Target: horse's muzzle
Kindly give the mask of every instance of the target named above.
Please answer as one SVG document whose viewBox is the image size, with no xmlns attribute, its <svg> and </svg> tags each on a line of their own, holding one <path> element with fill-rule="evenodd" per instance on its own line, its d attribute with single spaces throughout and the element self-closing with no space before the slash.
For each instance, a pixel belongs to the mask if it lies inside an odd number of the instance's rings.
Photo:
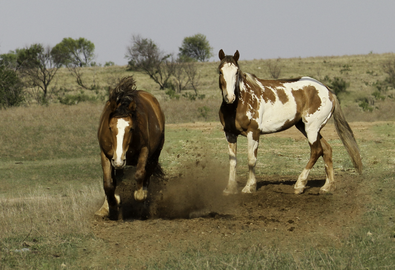
<svg viewBox="0 0 395 270">
<path fill-rule="evenodd" d="M 123 169 L 126 165 L 126 159 L 118 161 L 117 161 L 113 159 L 112 158 L 111 163 L 115 170 L 116 169 Z"/>
<path fill-rule="evenodd" d="M 230 97 L 228 95 L 224 95 L 224 101 L 228 104 L 232 104 L 235 100 L 236 99 L 234 95 Z"/>
</svg>

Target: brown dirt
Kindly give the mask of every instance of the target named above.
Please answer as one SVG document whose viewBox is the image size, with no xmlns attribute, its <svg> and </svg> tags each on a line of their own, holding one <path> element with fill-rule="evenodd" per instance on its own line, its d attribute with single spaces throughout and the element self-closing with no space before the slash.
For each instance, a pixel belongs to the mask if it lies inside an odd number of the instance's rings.
<svg viewBox="0 0 395 270">
<path fill-rule="evenodd" d="M 213 253 L 224 253 L 247 249 L 254 245 L 274 245 L 291 252 L 303 249 L 302 243 L 307 243 L 313 247 L 324 247 L 329 243 L 336 246 L 351 232 L 363 212 L 363 198 L 358 189 L 362 177 L 351 172 L 336 172 L 337 189 L 333 194 L 319 195 L 319 188 L 324 184 L 325 176 L 309 178 L 308 189 L 302 195 L 295 195 L 292 189 L 297 177 L 257 175 L 258 187 L 256 194 L 221 195 L 227 180 L 227 169 L 221 169 L 211 161 L 195 164 L 186 165 L 183 173 L 178 176 L 162 181 L 153 180 L 150 186 L 149 197 L 146 203 L 136 203 L 132 197 L 134 187 L 132 181 L 123 181 L 117 189 L 123 200 L 122 217 L 118 222 L 105 219 L 95 219 L 92 224 L 95 235 L 107 242 L 110 248 L 107 254 L 115 260 L 138 262 L 150 260 L 164 261 L 172 255 L 190 250 L 204 250 Z M 367 136 L 368 123 L 351 123 L 356 137 Z M 295 128 L 285 132 L 271 135 L 291 137 L 295 139 L 304 139 Z M 337 139 L 333 126 L 330 126 L 323 131 L 323 136 L 329 139 Z M 221 127 L 211 124 L 188 124 L 188 128 L 210 129 Z M 240 191 L 246 182 L 239 183 Z"/>
</svg>

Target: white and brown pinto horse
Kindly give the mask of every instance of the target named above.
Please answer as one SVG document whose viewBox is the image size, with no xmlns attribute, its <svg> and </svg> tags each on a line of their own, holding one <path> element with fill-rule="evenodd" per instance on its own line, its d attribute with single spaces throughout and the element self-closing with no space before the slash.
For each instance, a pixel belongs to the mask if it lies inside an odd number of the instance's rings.
<svg viewBox="0 0 395 270">
<path fill-rule="evenodd" d="M 96 215 L 103 216 L 108 216 L 113 219 L 117 219 L 120 205 L 120 197 L 115 195 L 116 183 L 116 176 L 121 175 L 126 165 L 136 166 L 135 179 L 137 184 L 137 188 L 134 194 L 135 200 L 142 201 L 146 199 L 147 195 L 147 189 L 151 175 L 163 176 L 163 172 L 158 161 L 164 142 L 164 136 L 165 120 L 164 115 L 156 98 L 148 92 L 136 90 L 134 78 L 130 76 L 122 79 L 116 87 L 110 91 L 109 98 L 105 105 L 100 119 L 100 123 L 98 131 L 98 138 L 101 151 L 101 161 L 103 173 L 103 182 L 106 199 L 101 209 L 96 212 Z"/>
<path fill-rule="evenodd" d="M 333 92 L 323 84 L 309 77 L 287 80 L 266 80 L 258 79 L 255 75 L 241 72 L 238 64 L 239 54 L 238 50 L 234 55 L 227 55 L 220 49 L 219 54 L 220 63 L 219 68 L 219 87 L 222 92 L 223 100 L 219 113 L 220 119 L 228 142 L 230 165 L 229 180 L 224 194 L 237 194 L 236 169 L 237 139 L 238 135 L 246 136 L 248 141 L 248 154 L 249 176 L 246 184 L 242 191 L 244 193 L 256 192 L 255 166 L 257 159 L 257 153 L 260 135 L 282 131 L 295 126 L 306 136 L 311 150 L 310 159 L 294 185 L 295 193 L 299 194 L 303 192 L 306 186 L 309 173 L 319 157 L 323 157 L 325 163 L 326 181 L 320 192 L 325 193 L 335 189 L 331 147 L 321 135 L 320 131 L 333 114 L 336 129 L 338 134 L 349 154 L 357 171 L 361 174 L 362 164 L 359 149 L 352 132 L 341 110 L 338 100 Z"/>
</svg>

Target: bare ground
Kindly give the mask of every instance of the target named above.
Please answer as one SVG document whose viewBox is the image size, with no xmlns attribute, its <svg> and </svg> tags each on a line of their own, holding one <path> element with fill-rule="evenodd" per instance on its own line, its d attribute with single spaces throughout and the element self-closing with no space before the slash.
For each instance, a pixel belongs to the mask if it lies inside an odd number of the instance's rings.
<svg viewBox="0 0 395 270">
<path fill-rule="evenodd" d="M 302 248 L 302 243 L 315 247 L 337 246 L 352 231 L 364 211 L 363 202 L 367 198 L 358 190 L 363 177 L 351 172 L 336 172 L 337 189 L 333 194 L 319 195 L 319 188 L 324 184 L 325 176 L 309 178 L 308 188 L 303 195 L 295 195 L 293 188 L 297 176 L 257 176 L 258 185 L 257 192 L 253 194 L 241 194 L 223 197 L 222 192 L 226 184 L 227 170 L 221 170 L 214 164 L 205 165 L 197 164 L 189 166 L 178 176 L 163 180 L 153 179 L 149 192 L 149 197 L 146 203 L 136 203 L 132 197 L 134 186 L 133 181 L 123 181 L 117 189 L 123 201 L 122 216 L 118 222 L 105 219 L 96 219 L 92 221 L 92 228 L 96 236 L 108 243 L 107 255 L 113 260 L 120 262 L 131 262 L 137 266 L 149 260 L 164 261 L 178 253 L 194 250 L 203 250 L 212 253 L 231 253 L 247 249 L 252 246 L 273 246 L 297 254 Z M 369 123 L 354 123 L 352 127 L 356 136 L 368 136 Z M 304 139 L 295 128 L 285 132 L 269 135 Z M 337 139 L 333 126 L 323 130 L 323 136 L 328 139 Z M 199 123 L 189 124 L 188 128 L 219 128 L 221 127 Z M 239 190 L 243 187 L 245 181 L 239 184 Z"/>
</svg>

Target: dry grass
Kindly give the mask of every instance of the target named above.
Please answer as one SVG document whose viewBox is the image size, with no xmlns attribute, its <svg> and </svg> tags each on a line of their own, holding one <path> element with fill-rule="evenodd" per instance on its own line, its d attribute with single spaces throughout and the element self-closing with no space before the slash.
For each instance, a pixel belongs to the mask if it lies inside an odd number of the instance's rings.
<svg viewBox="0 0 395 270">
<path fill-rule="evenodd" d="M 68 190 L 65 194 L 49 195 L 46 189 L 42 187 L 36 187 L 28 194 L 22 194 L 18 197 L 8 198 L 0 198 L 0 226 L 2 229 L 1 239 L 12 238 L 19 235 L 21 244 L 25 241 L 31 241 L 31 239 L 54 238 L 66 234 L 90 234 L 90 217 L 94 214 L 94 209 L 98 207 L 98 201 L 91 198 L 100 198 L 103 194 L 102 190 L 98 189 L 98 185 L 87 185 L 78 190 L 70 186 Z"/>
<path fill-rule="evenodd" d="M 395 95 L 395 90 L 391 88 L 384 94 L 385 100 L 377 100 L 371 95 L 377 90 L 375 84 L 384 81 L 387 76 L 382 66 L 385 61 L 394 57 L 394 54 L 370 54 L 366 55 L 357 55 L 343 56 L 276 59 L 281 65 L 281 78 L 287 78 L 305 76 L 311 76 L 323 82 L 326 76 L 331 79 L 338 77 L 351 84 L 347 91 L 339 95 L 344 110 L 349 114 L 348 119 L 352 121 L 357 121 L 367 119 L 376 119 L 383 120 L 394 119 L 395 110 L 391 104 Z M 158 85 L 146 75 L 139 72 L 126 72 L 126 66 L 96 67 L 83 68 L 84 84 L 96 86 L 95 90 L 84 90 L 79 87 L 67 69 L 60 69 L 55 80 L 50 87 L 50 102 L 58 102 L 58 98 L 66 95 L 83 93 L 87 95 L 106 97 L 108 87 L 114 87 L 120 78 L 133 74 L 137 82 L 138 89 L 146 90 L 154 94 L 159 100 L 167 115 L 168 123 L 198 121 L 202 120 L 198 110 L 203 103 L 210 111 L 209 116 L 206 120 L 211 120 L 217 113 L 221 99 L 218 87 L 218 81 L 217 72 L 218 62 L 209 62 L 205 63 L 198 63 L 198 72 L 200 77 L 198 91 L 206 97 L 200 104 L 181 105 L 173 100 L 169 99 L 165 92 L 160 90 Z M 268 79 L 272 78 L 266 64 L 274 59 L 261 60 L 239 61 L 242 71 L 253 73 L 261 78 Z M 368 99 L 372 104 L 373 113 L 365 112 L 358 105 L 361 99 Z M 192 89 L 185 91 L 193 93 Z M 185 114 L 186 118 L 182 119 Z"/>
</svg>

